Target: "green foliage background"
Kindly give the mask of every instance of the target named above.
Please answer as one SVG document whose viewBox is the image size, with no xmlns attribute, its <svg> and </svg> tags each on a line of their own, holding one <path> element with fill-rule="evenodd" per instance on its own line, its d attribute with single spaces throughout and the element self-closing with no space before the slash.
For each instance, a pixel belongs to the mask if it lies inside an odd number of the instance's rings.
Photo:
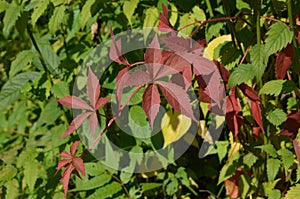
<svg viewBox="0 0 300 199">
<path fill-rule="evenodd" d="M 249 86 L 258 85 L 254 87 L 262 99 L 262 108 L 263 122 L 266 133 L 254 138 L 252 129 L 244 124 L 237 137 L 233 137 L 229 129 L 225 129 L 220 139 L 207 157 L 198 160 L 198 146 L 191 146 L 185 154 L 173 164 L 156 172 L 141 174 L 130 174 L 110 169 L 90 156 L 84 158 L 87 175 L 81 179 L 72 174 L 69 189 L 68 198 L 225 198 L 234 197 L 232 190 L 238 191 L 238 198 L 299 198 L 300 169 L 291 138 L 279 134 L 292 111 L 298 111 L 299 103 L 299 45 L 293 29 L 298 27 L 294 20 L 300 11 L 300 2 L 289 0 L 208 0 L 202 1 L 190 0 L 186 1 L 174 0 L 133 0 L 119 1 L 97 0 L 78 1 L 64 0 L 0 0 L 0 111 L 0 198 L 63 198 L 63 188 L 59 180 L 62 173 L 55 174 L 59 159 L 57 155 L 62 151 L 68 150 L 72 141 L 80 139 L 75 134 L 64 139 L 60 138 L 72 119 L 72 111 L 58 104 L 55 100 L 70 95 L 79 67 L 93 48 L 111 36 L 109 30 L 111 26 L 115 34 L 132 28 L 157 27 L 163 2 L 168 6 L 170 13 L 170 23 L 178 29 L 199 20 L 212 20 L 197 31 L 194 37 L 198 40 L 205 39 L 207 43 L 221 35 L 230 34 L 234 40 L 217 45 L 214 54 L 227 69 L 232 71 L 229 81 L 229 88 L 246 82 Z M 289 44 L 293 44 L 295 51 L 292 65 L 289 69 L 290 79 L 276 80 L 274 69 L 277 53 Z M 243 117 L 255 123 L 245 96 L 239 91 L 238 96 L 240 100 Z M 199 25 L 195 24 L 181 31 L 189 35 Z M 232 20 L 213 20 L 219 18 L 240 15 L 245 17 Z M 109 77 L 103 80 L 103 87 L 109 88 Z M 97 21 L 97 35 L 93 34 L 91 28 Z M 197 143 L 202 144 L 202 136 L 197 134 Z M 201 120 L 207 125 L 210 120 L 208 116 Z M 130 145 L 132 140 L 122 142 L 123 146 Z M 239 64 L 245 54 L 244 63 Z M 80 144 L 79 153 L 84 150 Z M 143 150 L 141 145 L 135 150 Z M 202 105 L 202 110 L 209 115 L 205 109 Z M 121 131 L 117 136 L 124 136 Z"/>
</svg>

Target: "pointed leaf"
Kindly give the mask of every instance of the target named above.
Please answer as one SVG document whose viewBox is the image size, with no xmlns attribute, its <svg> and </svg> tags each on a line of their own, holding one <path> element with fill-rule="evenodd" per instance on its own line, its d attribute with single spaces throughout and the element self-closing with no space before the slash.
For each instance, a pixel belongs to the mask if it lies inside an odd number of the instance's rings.
<svg viewBox="0 0 300 199">
<path fill-rule="evenodd" d="M 287 120 L 287 116 L 285 112 L 282 110 L 277 108 L 277 109 L 274 110 L 268 114 L 267 118 L 273 125 L 278 126 Z"/>
<path fill-rule="evenodd" d="M 238 86 L 241 90 L 245 96 L 246 96 L 251 100 L 256 101 L 260 101 L 260 98 L 255 90 L 251 87 L 246 84 L 242 83 L 244 84 L 242 84 Z"/>
<path fill-rule="evenodd" d="M 251 104 L 251 109 L 252 115 L 254 119 L 263 132 L 265 132 L 264 129 L 264 127 L 262 121 L 261 106 L 260 102 L 258 101 L 252 101 L 250 102 Z"/>
<path fill-rule="evenodd" d="M 270 30 L 266 33 L 268 37 L 266 38 L 265 43 L 265 50 L 267 57 L 279 51 L 285 47 L 287 46 L 287 44 L 291 42 L 293 37 L 293 33 L 285 23 L 281 22 L 277 22 L 272 25 L 271 24 Z"/>
<path fill-rule="evenodd" d="M 56 31 L 60 29 L 61 24 L 62 24 L 65 17 L 64 17 L 66 6 L 64 5 L 60 5 L 60 6 L 55 8 L 54 11 L 54 12 L 49 21 L 48 25 L 50 32 L 50 33 L 54 35 L 56 32 Z"/>
<path fill-rule="evenodd" d="M 160 104 L 161 100 L 160 99 L 160 95 L 156 85 L 152 84 L 149 86 L 148 86 L 144 92 L 143 97 L 142 106 L 150 122 L 151 127 L 153 127 L 154 121 L 159 111 Z"/>
<path fill-rule="evenodd" d="M 156 81 L 156 83 L 160 85 L 160 88 L 166 99 L 171 106 L 178 112 L 189 117 L 195 121 L 196 121 L 196 118 L 194 116 L 190 100 L 187 94 L 183 89 L 183 88 L 175 84 L 167 82 L 160 81 Z"/>
<path fill-rule="evenodd" d="M 197 56 L 197 57 L 193 62 L 193 66 L 195 71 L 194 71 L 196 75 L 208 75 L 216 71 L 217 69 L 217 68 L 214 62 L 207 59 L 203 57 L 199 56 Z"/>
<path fill-rule="evenodd" d="M 71 123 L 65 132 L 62 137 L 64 138 L 65 137 L 69 135 L 79 128 L 82 123 L 83 123 L 86 118 L 90 116 L 93 112 L 86 112 L 88 113 L 83 113 L 78 115 Z"/>
<path fill-rule="evenodd" d="M 266 57 L 266 53 L 265 46 L 261 44 L 256 44 L 250 49 L 249 54 L 250 52 L 250 57 L 253 67 L 254 70 L 253 73 L 256 77 L 257 80 L 261 79 L 267 66 L 268 57 Z"/>
<path fill-rule="evenodd" d="M 81 173 L 85 176 L 86 175 L 83 161 L 81 157 L 76 157 L 72 159 L 72 163 L 75 169 Z"/>
<path fill-rule="evenodd" d="M 34 26 L 38 20 L 40 18 L 47 8 L 50 2 L 49 0 L 41 0 L 34 9 L 32 14 L 31 17 L 31 24 Z"/>
<path fill-rule="evenodd" d="M 152 65 L 150 64 L 161 64 L 162 56 L 162 55 L 161 51 L 160 46 L 157 35 L 155 35 L 152 41 L 147 48 L 145 53 L 144 55 L 145 63 L 148 65 L 146 65 L 149 72 L 151 74 L 152 74 L 154 78 L 157 74 L 159 67 L 151 67 Z"/>
<path fill-rule="evenodd" d="M 73 143 L 72 144 L 70 148 L 70 154 L 73 156 L 75 156 L 75 154 L 79 144 L 80 144 L 80 141 L 76 141 Z"/>
<path fill-rule="evenodd" d="M 253 65 L 249 64 L 242 64 L 235 68 L 234 70 L 231 74 L 229 78 L 228 83 L 229 88 L 231 88 L 234 86 L 239 85 L 253 79 L 254 77 L 255 72 L 255 68 Z"/>
<path fill-rule="evenodd" d="M 56 101 L 63 105 L 74 109 L 82 109 L 89 110 L 93 111 L 93 108 L 89 106 L 86 102 L 78 97 L 74 96 L 69 96 L 62 98 Z"/>
<path fill-rule="evenodd" d="M 226 98 L 226 118 L 225 116 L 226 123 L 230 130 L 233 132 L 234 136 L 237 136 L 238 134 L 243 121 L 242 113 L 240 109 L 238 100 L 235 95 L 235 89 L 232 89 L 231 94 L 227 97 Z"/>
<path fill-rule="evenodd" d="M 71 159 L 72 157 L 72 155 L 65 151 L 64 151 L 60 153 L 59 156 L 65 158 Z"/>
<path fill-rule="evenodd" d="M 62 178 L 59 180 L 62 182 L 64 190 L 64 198 L 66 198 L 68 190 L 68 186 L 70 178 L 70 176 L 72 172 L 73 168 L 74 169 L 72 164 L 70 164 L 66 169 L 63 174 Z"/>
<path fill-rule="evenodd" d="M 111 100 L 111 98 L 101 98 L 97 101 L 96 106 L 95 108 L 96 110 L 101 108 Z"/>
<path fill-rule="evenodd" d="M 288 116 L 283 129 L 281 132 L 281 134 L 283 134 L 289 136 L 295 137 L 297 134 L 300 127 L 300 112 L 292 111 Z"/>
<path fill-rule="evenodd" d="M 89 66 L 88 73 L 87 91 L 87 93 L 88 97 L 91 104 L 95 109 L 96 105 L 96 104 L 99 98 L 100 94 L 100 84 L 98 79 Z"/>
<path fill-rule="evenodd" d="M 160 18 L 158 26 L 158 29 L 163 32 L 167 32 L 174 31 L 174 29 L 170 23 L 169 20 L 168 9 L 165 4 L 162 4 L 163 12 L 164 13 L 160 13 Z"/>
<path fill-rule="evenodd" d="M 280 161 L 277 159 L 276 159 L 270 158 L 272 159 L 268 159 L 267 162 L 267 173 L 268 179 L 269 181 L 273 181 L 275 178 L 279 170 L 281 165 L 280 166 Z"/>
<path fill-rule="evenodd" d="M 285 76 L 288 69 L 291 65 L 293 60 L 294 54 L 294 48 L 292 44 L 289 44 L 287 47 L 280 51 L 277 55 L 275 66 L 275 70 L 276 78 L 279 79 L 284 79 Z"/>
<path fill-rule="evenodd" d="M 7 38 L 10 34 L 11 31 L 20 15 L 21 7 L 14 2 L 11 2 L 5 13 L 3 20 L 3 25 L 4 23 L 3 30 L 3 35 Z"/>
<path fill-rule="evenodd" d="M 123 5 L 123 12 L 129 22 L 130 26 L 132 24 L 131 19 L 132 15 L 133 16 L 135 9 L 136 9 L 139 2 L 139 0 L 128 0 L 130 1 L 125 1 L 125 3 Z"/>
<path fill-rule="evenodd" d="M 94 136 L 96 133 L 98 125 L 98 120 L 97 113 L 95 112 L 93 112 L 89 118 L 89 123 L 90 131 L 92 132 L 92 136 Z"/>
<path fill-rule="evenodd" d="M 71 163 L 71 160 L 60 160 L 58 164 L 56 173 L 62 168 L 66 166 L 67 164 Z"/>
<path fill-rule="evenodd" d="M 284 198 L 285 199 L 295 199 L 299 198 L 300 192 L 300 184 L 296 184 L 295 186 L 290 187 L 289 191 L 287 192 Z"/>
<path fill-rule="evenodd" d="M 120 64 L 128 66 L 129 64 L 126 58 L 123 54 L 122 49 L 122 44 L 121 39 L 118 39 L 116 40 L 112 30 L 112 28 L 110 28 L 110 31 L 112 40 L 112 44 L 110 48 L 109 56 L 111 60 L 116 62 Z"/>
</svg>

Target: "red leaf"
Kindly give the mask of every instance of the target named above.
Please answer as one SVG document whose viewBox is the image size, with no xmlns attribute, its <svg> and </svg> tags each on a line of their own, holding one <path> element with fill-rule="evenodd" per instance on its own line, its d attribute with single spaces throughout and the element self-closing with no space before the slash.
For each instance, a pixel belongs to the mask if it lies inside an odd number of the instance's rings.
<svg viewBox="0 0 300 199">
<path fill-rule="evenodd" d="M 58 165 L 56 173 L 63 167 L 64 167 L 72 161 L 70 160 L 60 160 L 58 164 Z"/>
<path fill-rule="evenodd" d="M 174 29 L 170 23 L 168 19 L 168 10 L 166 6 L 164 5 L 166 4 L 162 4 L 163 12 L 164 13 L 160 13 L 160 18 L 158 26 L 159 30 L 163 32 L 167 32 L 174 31 Z"/>
<path fill-rule="evenodd" d="M 260 98 L 257 93 L 253 88 L 249 86 L 244 83 L 242 83 L 242 84 L 238 86 L 244 94 L 246 96 L 251 100 L 256 101 L 260 101 Z"/>
<path fill-rule="evenodd" d="M 72 164 L 75 168 L 75 169 L 81 173 L 85 176 L 86 175 L 83 161 L 80 157 L 74 157 L 72 160 Z"/>
<path fill-rule="evenodd" d="M 262 118 L 261 109 L 261 105 L 259 101 L 252 101 L 251 99 L 251 103 L 250 101 L 252 115 L 254 119 L 262 131 L 265 133 L 265 131 L 263 125 Z"/>
<path fill-rule="evenodd" d="M 89 110 L 93 111 L 93 108 L 89 106 L 86 102 L 78 97 L 74 96 L 69 96 L 62 98 L 56 101 L 63 105 L 74 109 L 82 109 Z"/>
<path fill-rule="evenodd" d="M 190 100 L 187 94 L 182 87 L 172 83 L 160 81 L 156 81 L 157 85 L 158 83 L 163 94 L 168 102 L 172 107 L 174 109 L 178 112 L 179 112 L 189 117 L 195 121 L 197 121 L 195 117 L 194 116 Z"/>
<path fill-rule="evenodd" d="M 75 131 L 75 130 L 79 128 L 79 126 L 83 123 L 85 119 L 93 113 L 94 112 L 85 112 L 87 113 L 82 113 L 75 117 L 75 118 L 71 123 L 65 132 L 62 137 L 64 138 L 65 137 L 69 135 Z"/>
<path fill-rule="evenodd" d="M 148 72 L 143 70 L 138 69 L 134 71 L 130 71 L 123 76 L 122 78 L 124 78 L 124 85 L 122 86 L 131 86 L 129 87 L 136 86 L 142 86 L 151 81 L 152 80 Z M 146 65 L 147 67 L 147 64 Z"/>
<path fill-rule="evenodd" d="M 164 37 L 161 39 L 171 51 L 174 51 L 176 53 L 183 52 L 187 52 L 191 51 L 191 45 L 190 45 L 192 41 L 191 38 L 187 39 L 188 38 L 178 37 L 177 35 L 173 34 L 170 36 Z"/>
<path fill-rule="evenodd" d="M 151 85 L 147 87 L 143 94 L 143 97 L 142 106 L 150 122 L 151 127 L 153 127 L 154 121 L 159 111 L 160 104 L 161 100 L 160 99 L 160 95 L 156 85 L 152 84 Z"/>
<path fill-rule="evenodd" d="M 64 190 L 64 198 L 66 198 L 68 189 L 69 179 L 70 181 L 70 176 L 72 172 L 73 168 L 74 169 L 71 163 L 66 169 L 64 172 L 62 177 L 60 181 L 62 182 Z"/>
<path fill-rule="evenodd" d="M 286 48 L 282 49 L 277 55 L 275 66 L 275 70 L 276 78 L 279 79 L 284 79 L 284 78 L 289 67 L 291 66 L 294 55 L 294 49 L 293 44 L 288 44 Z"/>
<path fill-rule="evenodd" d="M 129 64 L 126 58 L 123 54 L 122 51 L 121 39 L 115 40 L 115 38 L 111 27 L 110 30 L 110 31 L 112 39 L 112 46 L 111 44 L 109 55 L 110 59 L 120 64 L 122 64 L 128 66 Z"/>
<path fill-rule="evenodd" d="M 231 199 L 235 199 L 239 197 L 240 193 L 239 194 L 239 189 L 238 178 L 237 180 L 235 179 L 228 179 L 230 180 L 225 180 L 224 182 L 226 191 L 226 195 L 230 197 Z"/>
<path fill-rule="evenodd" d="M 230 130 L 233 132 L 234 136 L 237 136 L 238 134 L 243 121 L 242 114 L 241 110 L 240 109 L 238 100 L 235 95 L 235 87 L 233 87 L 231 91 L 231 94 L 227 97 L 226 98 L 226 118 L 225 116 L 226 123 Z"/>
<path fill-rule="evenodd" d="M 200 102 L 211 103 L 212 101 L 210 96 L 209 91 L 207 88 L 206 82 L 205 82 L 203 77 L 205 76 L 200 75 L 195 77 L 197 81 L 199 86 L 199 90 L 198 92 L 199 96 L 199 100 Z"/>
<path fill-rule="evenodd" d="M 149 72 L 149 74 L 152 74 L 155 78 L 158 73 L 160 66 L 156 67 L 153 67 L 153 64 L 161 64 L 162 59 L 162 55 L 161 51 L 160 46 L 157 35 L 155 35 L 152 41 L 147 48 L 145 53 L 144 56 L 145 61 L 147 69 Z"/>
<path fill-rule="evenodd" d="M 92 133 L 92 136 L 94 136 L 96 132 L 98 125 L 98 120 L 96 112 L 94 112 L 94 114 L 93 112 L 89 118 L 89 126 Z"/>
<path fill-rule="evenodd" d="M 281 134 L 295 138 L 298 132 L 298 130 L 300 127 L 300 112 L 292 111 L 289 115 L 288 113 L 288 117 L 285 123 L 285 125 L 282 131 L 281 130 Z"/>
<path fill-rule="evenodd" d="M 98 100 L 96 104 L 95 110 L 96 108 L 96 110 L 101 108 L 111 100 L 111 98 L 102 98 L 98 99 Z"/>
<path fill-rule="evenodd" d="M 200 56 L 197 56 L 195 60 L 193 61 L 194 71 L 196 75 L 207 75 L 212 74 L 212 73 L 217 71 L 217 68 L 214 62 Z"/>
<path fill-rule="evenodd" d="M 73 156 L 75 156 L 75 154 L 79 144 L 80 144 L 80 141 L 76 141 L 71 145 L 70 150 L 70 154 Z"/>
<path fill-rule="evenodd" d="M 181 56 L 174 53 L 169 53 L 164 55 L 164 65 L 170 67 L 179 72 L 183 72 L 186 68 L 191 68 L 191 64 L 186 60 L 182 57 Z"/>
<path fill-rule="evenodd" d="M 71 159 L 72 157 L 72 155 L 65 151 L 64 151 L 60 153 L 59 156 L 64 158 L 68 158 Z"/>
<path fill-rule="evenodd" d="M 119 72 L 116 78 L 116 98 L 118 106 L 119 107 L 121 102 L 123 89 L 124 85 L 126 79 L 122 77 L 124 76 L 124 75 L 128 73 L 129 68 L 125 67 L 127 68 L 125 68 L 120 71 Z"/>
<path fill-rule="evenodd" d="M 225 85 L 226 83 L 226 86 L 230 75 L 230 72 L 224 67 L 225 66 L 221 64 L 217 61 L 214 61 L 214 62 L 219 70 L 219 71 Z"/>
<path fill-rule="evenodd" d="M 100 94 L 100 84 L 98 79 L 93 72 L 89 66 L 88 73 L 87 91 L 87 93 L 88 97 L 91 104 L 94 108 L 96 107 L 96 103 L 99 98 Z"/>
</svg>

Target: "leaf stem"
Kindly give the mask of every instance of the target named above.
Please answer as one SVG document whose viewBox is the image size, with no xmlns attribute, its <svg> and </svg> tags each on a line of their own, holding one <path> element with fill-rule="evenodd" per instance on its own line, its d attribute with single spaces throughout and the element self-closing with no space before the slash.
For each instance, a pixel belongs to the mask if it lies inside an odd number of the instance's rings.
<svg viewBox="0 0 300 199">
<path fill-rule="evenodd" d="M 211 5 L 210 0 L 206 0 L 206 3 L 208 10 L 209 13 L 211 18 L 215 16 L 214 15 L 213 10 Z"/>
<path fill-rule="evenodd" d="M 257 5 L 256 14 L 256 30 L 257 44 L 260 44 L 261 42 L 261 36 L 260 21 L 260 17 L 261 19 L 260 14 L 260 5 L 261 4 L 257 3 L 258 7 Z"/>
</svg>

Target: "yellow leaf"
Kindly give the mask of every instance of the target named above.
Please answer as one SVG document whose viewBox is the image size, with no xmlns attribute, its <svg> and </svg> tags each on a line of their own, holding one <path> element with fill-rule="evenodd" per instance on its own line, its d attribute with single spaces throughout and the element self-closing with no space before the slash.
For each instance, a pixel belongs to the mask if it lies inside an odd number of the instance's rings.
<svg viewBox="0 0 300 199">
<path fill-rule="evenodd" d="M 213 60 L 214 56 L 214 52 L 217 47 L 221 44 L 222 44 L 227 41 L 231 41 L 231 35 L 223 35 L 214 39 L 210 42 L 209 42 L 207 46 L 204 50 L 203 57 L 204 57 L 210 60 Z"/>
<path fill-rule="evenodd" d="M 182 136 L 186 134 L 191 125 L 192 121 L 191 119 L 175 111 L 169 110 L 170 111 L 166 112 L 162 119 L 161 125 L 163 137 L 164 137 L 164 144 L 163 148 L 174 142 L 179 140 Z"/>
</svg>

